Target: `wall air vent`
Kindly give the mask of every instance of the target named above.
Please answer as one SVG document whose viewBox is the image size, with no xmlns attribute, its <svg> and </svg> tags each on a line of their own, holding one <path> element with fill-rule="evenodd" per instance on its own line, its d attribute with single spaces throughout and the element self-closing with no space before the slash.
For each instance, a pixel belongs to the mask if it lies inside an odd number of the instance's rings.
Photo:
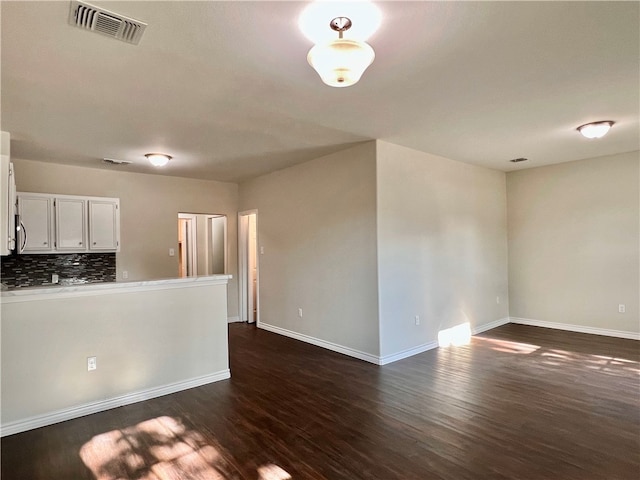
<svg viewBox="0 0 640 480">
<path fill-rule="evenodd" d="M 125 160 L 120 160 L 108 158 L 103 158 L 102 162 L 107 164 L 116 165 L 128 165 L 132 163 L 131 161 Z"/>
<path fill-rule="evenodd" d="M 147 25 L 144 23 L 77 0 L 72 0 L 70 5 L 69 22 L 70 24 L 84 29 L 89 30 L 132 44 L 138 44 Z"/>
<path fill-rule="evenodd" d="M 517 158 L 509 160 L 509 162 L 516 163 L 528 161 L 528 159 L 523 157 L 519 157 L 521 158 Z"/>
</svg>

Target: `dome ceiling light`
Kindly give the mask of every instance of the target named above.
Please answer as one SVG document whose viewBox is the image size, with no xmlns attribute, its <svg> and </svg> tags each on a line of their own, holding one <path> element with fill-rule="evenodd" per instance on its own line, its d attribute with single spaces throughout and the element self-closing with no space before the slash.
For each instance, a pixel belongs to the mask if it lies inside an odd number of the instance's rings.
<svg viewBox="0 0 640 480">
<path fill-rule="evenodd" d="M 585 138 L 592 139 L 600 138 L 606 135 L 615 122 L 611 121 L 601 121 L 580 125 L 577 129 Z"/>
<path fill-rule="evenodd" d="M 145 154 L 145 156 L 150 162 L 153 166 L 157 167 L 161 167 L 166 165 L 172 158 L 171 156 L 165 154 L 153 153 Z"/>
<path fill-rule="evenodd" d="M 336 87 L 345 87 L 356 84 L 375 57 L 374 49 L 365 42 L 377 31 L 381 24 L 382 12 L 375 4 L 366 0 L 340 2 L 328 0 L 316 0 L 308 5 L 302 12 L 298 20 L 298 25 L 303 34 L 315 45 L 307 55 L 308 62 L 318 73 L 325 84 Z"/>
<path fill-rule="evenodd" d="M 315 45 L 309 52 L 307 58 L 308 62 L 317 72 L 325 84 L 334 87 L 346 87 L 351 86 L 358 82 L 364 72 L 373 61 L 375 57 L 375 53 L 372 47 L 365 42 L 344 38 L 344 33 L 352 27 L 352 21 L 347 17 L 334 17 L 329 24 L 331 29 L 338 33 L 338 39 L 322 44 Z"/>
</svg>

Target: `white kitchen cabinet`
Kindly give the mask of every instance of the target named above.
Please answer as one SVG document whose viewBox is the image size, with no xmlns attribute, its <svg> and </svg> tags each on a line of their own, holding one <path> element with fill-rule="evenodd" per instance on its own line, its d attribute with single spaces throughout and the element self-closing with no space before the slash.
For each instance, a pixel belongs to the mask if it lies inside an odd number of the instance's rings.
<svg viewBox="0 0 640 480">
<path fill-rule="evenodd" d="M 19 246 L 24 245 L 20 252 L 24 254 L 41 253 L 109 252 L 118 252 L 120 248 L 120 215 L 118 198 L 93 197 L 47 194 L 18 193 L 18 210 L 24 227 L 19 239 Z"/>
<path fill-rule="evenodd" d="M 86 221 L 87 217 L 86 210 L 86 200 L 79 198 L 57 198 L 54 200 L 55 212 L 55 228 L 56 236 L 55 249 L 58 251 L 82 251 L 86 250 Z"/>
<path fill-rule="evenodd" d="M 88 200 L 89 210 L 89 249 L 97 251 L 119 251 L 119 239 L 120 235 L 119 228 L 119 201 L 116 199 L 95 199 Z"/>
<path fill-rule="evenodd" d="M 47 195 L 35 194 L 18 194 L 18 208 L 21 225 L 21 229 L 19 233 L 18 246 L 20 253 L 51 253 L 53 249 L 52 230 L 53 204 L 53 198 Z"/>
</svg>

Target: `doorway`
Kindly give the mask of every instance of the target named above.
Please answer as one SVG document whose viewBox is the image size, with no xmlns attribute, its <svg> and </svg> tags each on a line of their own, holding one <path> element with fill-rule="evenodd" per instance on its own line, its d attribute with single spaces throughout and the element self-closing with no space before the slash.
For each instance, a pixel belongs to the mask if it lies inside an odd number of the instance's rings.
<svg viewBox="0 0 640 480">
<path fill-rule="evenodd" d="M 238 213 L 238 224 L 239 228 L 238 237 L 239 269 L 240 311 L 240 319 L 245 322 L 252 323 L 259 322 L 259 297 L 258 292 L 259 288 L 257 230 L 257 209 Z"/>
<path fill-rule="evenodd" d="M 227 274 L 227 217 L 221 214 L 178 213 L 178 274 L 180 278 L 192 276 L 203 276 L 221 274 Z"/>
<path fill-rule="evenodd" d="M 206 251 L 203 267 L 202 269 L 205 275 L 225 274 L 227 270 L 226 260 L 227 242 L 226 238 L 227 220 L 226 215 L 207 215 L 202 219 L 198 219 L 199 223 L 201 220 L 206 226 L 206 234 L 203 239 L 198 238 L 198 249 Z M 204 250 L 200 245 L 201 241 L 205 243 Z M 201 270 L 199 264 L 199 272 Z"/>
<path fill-rule="evenodd" d="M 178 242 L 179 276 L 181 278 L 197 275 L 197 259 L 196 230 L 196 216 L 192 214 L 178 213 Z"/>
</svg>

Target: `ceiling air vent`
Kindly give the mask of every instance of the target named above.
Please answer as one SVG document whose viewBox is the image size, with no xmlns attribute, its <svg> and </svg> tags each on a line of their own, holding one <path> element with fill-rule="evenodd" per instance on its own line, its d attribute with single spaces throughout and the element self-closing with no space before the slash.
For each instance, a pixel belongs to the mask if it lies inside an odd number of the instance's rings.
<svg viewBox="0 0 640 480">
<path fill-rule="evenodd" d="M 528 159 L 523 157 L 519 157 L 521 158 L 517 158 L 509 160 L 509 162 L 516 163 L 528 161 Z"/>
<path fill-rule="evenodd" d="M 78 27 L 89 30 L 132 44 L 138 44 L 147 25 L 144 23 L 77 0 L 72 0 L 70 6 L 69 23 Z"/>
<path fill-rule="evenodd" d="M 102 162 L 107 164 L 116 165 L 127 165 L 132 163 L 131 161 L 125 160 L 120 160 L 108 158 L 103 158 Z"/>
</svg>

